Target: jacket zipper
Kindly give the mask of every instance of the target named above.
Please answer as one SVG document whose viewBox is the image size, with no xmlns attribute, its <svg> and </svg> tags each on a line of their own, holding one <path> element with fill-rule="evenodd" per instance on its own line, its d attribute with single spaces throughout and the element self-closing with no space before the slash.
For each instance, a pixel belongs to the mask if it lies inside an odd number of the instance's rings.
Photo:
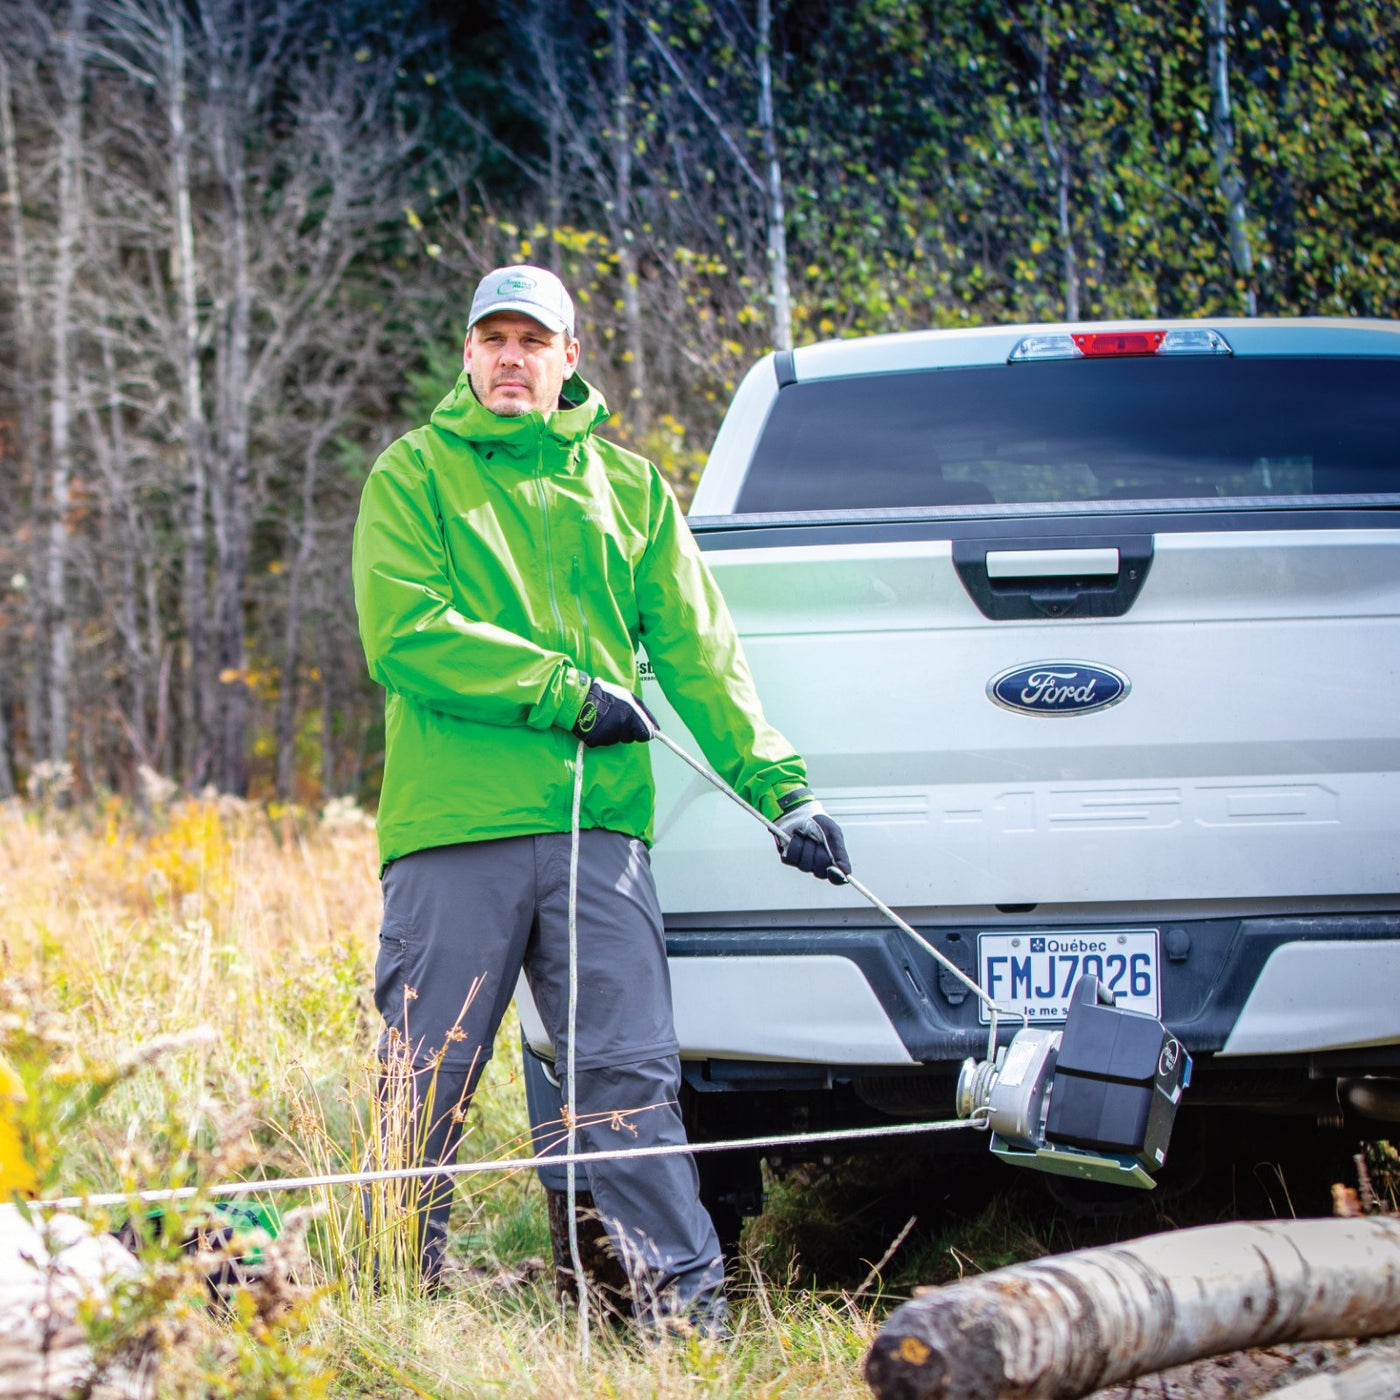
<svg viewBox="0 0 1400 1400">
<path fill-rule="evenodd" d="M 546 573 L 549 600 L 558 635 L 560 649 L 567 653 L 568 647 L 564 624 L 555 589 L 552 544 L 543 466 L 544 433 L 541 429 L 536 467 L 536 478 L 539 491 L 540 508 L 542 517 Z"/>
<path fill-rule="evenodd" d="M 581 622 L 583 639 L 583 667 L 588 676 L 594 674 L 591 656 L 591 639 L 587 616 L 582 596 L 580 557 L 576 554 L 571 557 L 571 586 Z"/>
</svg>

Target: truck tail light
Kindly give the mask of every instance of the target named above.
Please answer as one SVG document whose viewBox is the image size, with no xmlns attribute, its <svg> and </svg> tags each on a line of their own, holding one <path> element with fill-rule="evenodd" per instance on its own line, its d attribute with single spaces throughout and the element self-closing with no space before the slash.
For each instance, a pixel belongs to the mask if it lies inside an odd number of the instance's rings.
<svg viewBox="0 0 1400 1400">
<path fill-rule="evenodd" d="M 1050 359 L 1120 357 L 1167 355 L 1233 354 L 1232 348 L 1219 332 L 1206 328 L 1178 328 L 1169 330 L 1138 329 L 1100 332 L 1044 332 L 1026 336 L 1019 341 L 1008 356 L 1008 362 Z"/>
</svg>

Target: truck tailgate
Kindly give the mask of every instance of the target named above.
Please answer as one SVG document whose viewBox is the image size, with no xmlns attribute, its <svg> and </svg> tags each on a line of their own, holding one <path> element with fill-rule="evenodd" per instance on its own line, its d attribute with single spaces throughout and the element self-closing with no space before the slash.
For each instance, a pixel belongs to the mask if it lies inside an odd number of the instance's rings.
<svg viewBox="0 0 1400 1400">
<path fill-rule="evenodd" d="M 856 872 L 889 903 L 905 909 L 1321 899 L 1394 893 L 1400 882 L 1400 532 L 1386 529 L 1204 528 L 1156 534 L 1150 573 L 1123 617 L 1049 617 L 988 622 L 958 578 L 949 538 L 891 539 L 713 549 L 706 555 L 737 619 L 768 715 L 807 759 L 814 788 L 845 830 Z M 659 749 L 655 874 L 667 914 L 828 910 L 832 919 L 861 916 L 854 897 L 781 868 L 759 826 Z M 1088 714 L 1026 714 L 993 702 L 988 683 L 1010 668 L 1078 662 L 1114 669 L 1130 683 L 1122 702 Z M 644 691 L 666 731 L 697 751 L 651 680 Z"/>
</svg>

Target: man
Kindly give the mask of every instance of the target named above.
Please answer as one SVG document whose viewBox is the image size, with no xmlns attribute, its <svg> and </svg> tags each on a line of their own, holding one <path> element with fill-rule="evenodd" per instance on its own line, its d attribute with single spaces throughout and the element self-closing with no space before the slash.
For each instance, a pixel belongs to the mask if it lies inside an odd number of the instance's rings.
<svg viewBox="0 0 1400 1400">
<path fill-rule="evenodd" d="M 661 918 L 648 860 L 655 797 L 647 749 L 655 724 L 639 698 L 638 646 L 644 646 L 664 691 L 717 770 L 788 834 L 783 861 L 837 882 L 850 868 L 840 830 L 810 794 L 803 762 L 764 718 L 736 632 L 669 487 L 651 463 L 593 435 L 608 413 L 600 394 L 579 376 L 572 301 L 560 280 L 545 269 L 517 265 L 488 273 L 472 300 L 461 377 L 430 420 L 386 449 L 367 480 L 354 535 L 354 593 L 370 674 L 387 689 L 385 767 L 378 822 L 385 902 L 375 992 L 389 1045 L 407 1046 L 425 1081 L 425 1160 L 436 1165 L 456 1159 L 462 1114 L 523 966 L 564 1077 L 567 1052 L 568 900 L 574 778 L 581 739 L 584 759 L 577 879 L 578 978 L 576 1088 L 580 1151 L 685 1141 L 677 1103 L 680 1078 Z M 588 1182 L 609 1234 L 630 1271 L 644 1321 L 675 1311 L 722 1331 L 722 1262 L 691 1158 L 678 1155 L 591 1165 Z M 422 1269 L 430 1281 L 441 1267 L 451 1182 L 431 1189 L 422 1238 Z"/>
</svg>

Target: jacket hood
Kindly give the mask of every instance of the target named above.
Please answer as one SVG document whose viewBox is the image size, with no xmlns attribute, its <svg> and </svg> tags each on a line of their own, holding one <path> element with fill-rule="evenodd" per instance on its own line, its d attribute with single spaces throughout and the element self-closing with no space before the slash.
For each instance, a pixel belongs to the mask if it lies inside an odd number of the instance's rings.
<svg viewBox="0 0 1400 1400">
<path fill-rule="evenodd" d="M 513 417 L 497 415 L 485 407 L 476 396 L 470 382 L 469 374 L 464 368 L 453 388 L 432 413 L 431 422 L 434 427 L 470 442 L 489 442 L 506 446 L 517 444 L 522 448 L 538 441 L 542 425 L 547 435 L 566 445 L 586 438 L 608 415 L 608 409 L 601 393 L 576 373 L 562 387 L 561 406 L 547 417 L 537 411 Z"/>
</svg>

